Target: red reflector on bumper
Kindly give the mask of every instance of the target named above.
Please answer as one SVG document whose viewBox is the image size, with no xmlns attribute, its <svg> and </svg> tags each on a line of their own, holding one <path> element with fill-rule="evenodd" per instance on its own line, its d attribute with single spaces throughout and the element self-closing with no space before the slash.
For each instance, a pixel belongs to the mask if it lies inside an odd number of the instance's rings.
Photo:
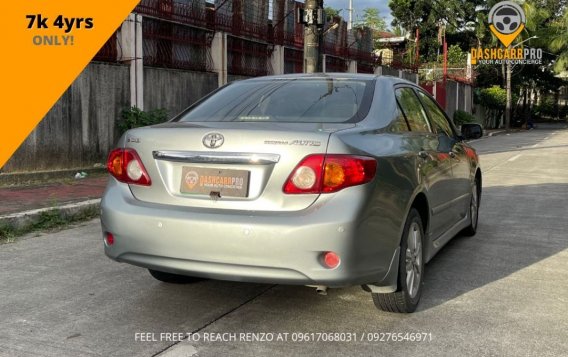
<svg viewBox="0 0 568 357">
<path fill-rule="evenodd" d="M 340 263 L 340 258 L 336 253 L 332 252 L 327 252 L 323 254 L 323 261 L 326 267 L 330 269 L 336 268 Z"/>
<path fill-rule="evenodd" d="M 107 232 L 105 235 L 104 240 L 106 244 L 106 245 L 111 246 L 114 244 L 114 235 L 113 237 L 112 233 Z"/>
</svg>

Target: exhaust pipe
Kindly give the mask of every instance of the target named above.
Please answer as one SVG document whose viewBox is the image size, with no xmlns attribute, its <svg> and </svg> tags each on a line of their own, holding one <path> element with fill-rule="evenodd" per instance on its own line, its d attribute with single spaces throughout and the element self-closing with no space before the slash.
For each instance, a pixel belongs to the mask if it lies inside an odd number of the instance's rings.
<svg viewBox="0 0 568 357">
<path fill-rule="evenodd" d="M 316 293 L 320 295 L 325 296 L 327 295 L 327 291 L 328 287 L 327 286 L 319 285 L 308 285 L 306 286 L 314 288 L 316 289 Z"/>
</svg>

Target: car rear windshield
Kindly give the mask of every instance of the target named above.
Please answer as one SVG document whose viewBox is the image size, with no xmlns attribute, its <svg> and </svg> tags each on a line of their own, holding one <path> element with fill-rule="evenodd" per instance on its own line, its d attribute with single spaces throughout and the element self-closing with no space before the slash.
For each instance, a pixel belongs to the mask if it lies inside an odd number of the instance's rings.
<svg viewBox="0 0 568 357">
<path fill-rule="evenodd" d="M 362 120 L 368 113 L 374 90 L 374 80 L 323 78 L 300 79 L 268 79 L 234 82 L 219 90 L 190 108 L 173 121 L 192 122 L 214 122 L 231 121 L 254 122 L 294 122 L 317 123 L 335 123 L 356 122 Z"/>
</svg>

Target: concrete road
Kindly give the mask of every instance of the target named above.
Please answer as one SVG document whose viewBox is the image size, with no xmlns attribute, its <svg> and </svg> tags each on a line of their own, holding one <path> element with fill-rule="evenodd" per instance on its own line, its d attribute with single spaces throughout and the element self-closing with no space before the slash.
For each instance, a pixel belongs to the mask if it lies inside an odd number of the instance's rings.
<svg viewBox="0 0 568 357">
<path fill-rule="evenodd" d="M 562 356 L 568 352 L 568 130 L 557 128 L 502 135 L 476 141 L 484 171 L 484 187 L 478 235 L 472 238 L 456 237 L 427 266 L 424 294 L 418 312 L 408 315 L 384 313 L 375 310 L 370 296 L 358 287 L 330 290 L 328 296 L 318 296 L 311 288 L 205 281 L 183 287 L 154 281 L 144 269 L 109 261 L 103 254 L 98 222 L 94 221 L 66 231 L 32 237 L 0 247 L 0 356 L 265 356 L 319 355 L 436 356 Z M 427 342 L 393 341 L 389 333 L 421 333 Z M 216 338 L 237 339 L 229 342 L 212 341 Z M 176 343 L 180 336 L 164 333 L 181 333 L 185 339 Z M 329 338 L 345 340 L 341 342 L 323 342 Z M 329 336 L 325 332 L 344 333 Z M 264 341 L 245 342 L 256 338 Z"/>
</svg>

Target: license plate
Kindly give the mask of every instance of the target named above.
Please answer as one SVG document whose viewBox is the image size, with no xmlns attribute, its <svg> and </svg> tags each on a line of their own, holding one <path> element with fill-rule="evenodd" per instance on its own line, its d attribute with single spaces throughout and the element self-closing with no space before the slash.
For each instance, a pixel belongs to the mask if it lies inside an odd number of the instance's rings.
<svg viewBox="0 0 568 357">
<path fill-rule="evenodd" d="M 245 170 L 216 169 L 210 168 L 188 167 L 183 167 L 182 172 L 180 192 L 186 194 L 198 194 L 209 195 L 219 193 L 220 197 L 248 197 L 248 192 L 249 180 L 250 172 Z"/>
</svg>

